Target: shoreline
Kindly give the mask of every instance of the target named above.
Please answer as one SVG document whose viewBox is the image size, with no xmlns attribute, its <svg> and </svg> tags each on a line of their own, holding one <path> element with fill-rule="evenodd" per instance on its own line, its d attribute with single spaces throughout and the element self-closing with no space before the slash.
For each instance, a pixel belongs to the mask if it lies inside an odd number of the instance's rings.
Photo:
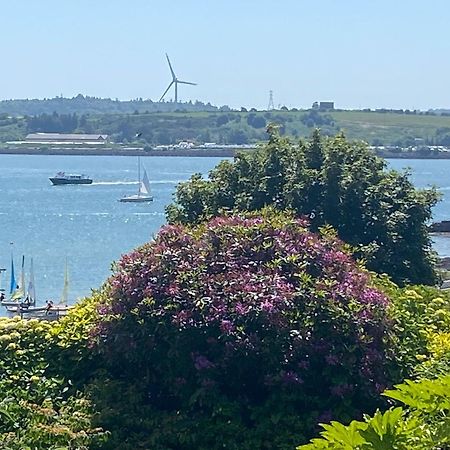
<svg viewBox="0 0 450 450">
<path fill-rule="evenodd" d="M 0 155 L 40 155 L 55 156 L 59 155 L 72 156 L 149 156 L 198 157 L 234 157 L 237 153 L 255 150 L 257 146 L 250 148 L 201 148 L 179 149 L 174 148 L 170 149 L 158 149 L 144 150 L 144 147 L 42 147 L 10 147 L 0 148 Z M 421 153 L 375 152 L 376 156 L 386 159 L 398 159 L 439 160 L 450 159 L 450 152 L 441 152 L 430 155 Z"/>
<path fill-rule="evenodd" d="M 235 149 L 227 148 L 205 149 L 198 148 L 186 149 L 162 149 L 146 150 L 142 147 L 131 147 L 115 148 L 111 147 L 103 148 L 98 148 L 82 147 L 78 148 L 68 147 L 41 148 L 33 147 L 11 147 L 7 148 L 0 148 L 0 155 L 46 155 L 55 156 L 59 155 L 72 156 L 147 156 L 206 157 L 231 157 L 235 156 L 237 152 L 254 150 L 252 149 Z"/>
<path fill-rule="evenodd" d="M 401 153 L 397 152 L 379 152 L 375 151 L 376 156 L 386 159 L 413 159 L 424 160 L 422 159 L 435 160 L 450 159 L 450 152 L 439 152 L 431 154 L 419 153 L 418 151 L 415 155 L 413 152 L 405 152 Z"/>
</svg>

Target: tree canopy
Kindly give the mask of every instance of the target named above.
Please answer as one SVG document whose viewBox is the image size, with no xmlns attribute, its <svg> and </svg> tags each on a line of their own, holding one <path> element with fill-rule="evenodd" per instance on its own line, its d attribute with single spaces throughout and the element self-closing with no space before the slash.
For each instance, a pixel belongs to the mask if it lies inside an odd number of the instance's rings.
<svg viewBox="0 0 450 450">
<path fill-rule="evenodd" d="M 281 136 L 275 125 L 269 125 L 268 130 L 270 137 L 268 143 L 251 153 L 242 153 L 236 156 L 233 162 L 224 161 L 211 171 L 208 180 L 195 173 L 190 180 L 177 186 L 174 203 L 167 207 L 167 216 L 170 223 L 197 223 L 233 210 L 258 210 L 269 205 L 281 210 L 286 209 L 294 211 L 298 216 L 308 217 L 314 230 L 324 225 L 331 225 L 336 229 L 340 238 L 354 247 L 356 257 L 363 258 L 370 270 L 389 274 L 396 283 L 434 284 L 437 280 L 433 265 L 434 257 L 427 229 L 427 221 L 432 217 L 432 208 L 440 197 L 435 189 L 416 189 L 410 180 L 408 172 L 398 172 L 386 169 L 386 163 L 374 155 L 364 142 L 349 142 L 343 134 L 325 138 L 316 130 L 308 141 L 300 141 L 297 145 Z"/>
</svg>

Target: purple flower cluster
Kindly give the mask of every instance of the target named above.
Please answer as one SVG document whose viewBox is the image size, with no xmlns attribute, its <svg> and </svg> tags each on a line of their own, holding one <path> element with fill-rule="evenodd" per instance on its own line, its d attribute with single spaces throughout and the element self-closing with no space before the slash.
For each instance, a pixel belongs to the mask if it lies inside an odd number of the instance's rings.
<svg viewBox="0 0 450 450">
<path fill-rule="evenodd" d="M 339 240 L 314 234 L 308 230 L 306 221 L 272 213 L 268 216 L 215 218 L 207 224 L 192 228 L 177 226 L 164 226 L 154 241 L 123 257 L 118 264 L 116 273 L 109 281 L 109 300 L 99 307 L 101 336 L 101 344 L 118 355 L 136 351 L 133 361 L 148 361 L 156 379 L 163 379 L 165 388 L 174 392 L 181 379 L 198 387 L 221 386 L 225 392 L 237 392 L 241 395 L 258 395 L 270 388 L 296 390 L 299 394 L 332 397 L 375 395 L 378 385 L 386 385 L 387 359 L 389 348 L 390 324 L 387 314 L 388 299 L 372 285 L 369 274 L 356 265 Z M 140 340 L 134 349 L 124 337 Z"/>
</svg>

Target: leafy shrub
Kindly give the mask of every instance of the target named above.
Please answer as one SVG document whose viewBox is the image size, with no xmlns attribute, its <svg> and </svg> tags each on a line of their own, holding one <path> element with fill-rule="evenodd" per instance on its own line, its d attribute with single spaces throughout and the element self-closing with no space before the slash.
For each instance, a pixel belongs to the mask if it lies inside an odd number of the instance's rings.
<svg viewBox="0 0 450 450">
<path fill-rule="evenodd" d="M 89 380 L 101 366 L 102 362 L 99 358 L 94 356 L 89 346 L 91 332 L 97 321 L 97 304 L 103 300 L 101 291 L 94 291 L 91 297 L 84 299 L 72 308 L 67 316 L 52 324 L 50 331 L 52 340 L 52 344 L 47 350 L 47 360 L 49 364 L 49 369 L 53 373 L 71 380 L 76 388 L 82 389 Z"/>
<path fill-rule="evenodd" d="M 433 380 L 422 380 L 418 382 L 407 381 L 406 383 L 396 386 L 396 390 L 389 390 L 385 392 L 386 396 L 404 403 L 408 408 L 399 407 L 390 409 L 383 413 L 377 411 L 373 417 L 365 416 L 364 422 L 354 421 L 347 426 L 337 422 L 333 422 L 329 425 L 321 425 L 326 430 L 321 433 L 323 438 L 314 440 L 309 444 L 298 447 L 299 450 L 440 450 L 449 448 L 450 440 L 450 375 Z"/>
<path fill-rule="evenodd" d="M 424 286 L 410 286 L 403 288 L 399 288 L 385 279 L 379 281 L 379 286 L 391 300 L 390 314 L 393 319 L 393 325 L 397 342 L 397 350 L 396 355 L 399 365 L 403 369 L 403 378 L 419 377 L 433 378 L 441 374 L 449 373 L 450 365 L 450 296 L 448 292 L 435 288 Z"/>
<path fill-rule="evenodd" d="M 109 300 L 99 305 L 99 320 L 94 341 L 98 354 L 105 358 L 106 373 L 93 385 L 92 391 L 100 413 L 99 423 L 112 431 L 111 449 L 120 442 L 121 448 L 152 448 L 215 449 L 284 449 L 311 435 L 318 417 L 332 416 L 343 419 L 357 416 L 361 410 L 374 408 L 379 402 L 379 394 L 391 381 L 391 324 L 387 314 L 388 299 L 372 285 L 369 274 L 355 264 L 340 241 L 326 228 L 320 236 L 309 232 L 305 220 L 265 211 L 262 216 L 218 218 L 197 227 L 165 226 L 154 241 L 123 257 L 105 289 Z"/>
<path fill-rule="evenodd" d="M 52 336 L 52 324 L 35 320 L 25 320 L 0 318 L 0 448 L 7 450 L 76 448 L 87 449 L 90 445 L 103 440 L 104 434 L 101 430 L 93 427 L 91 421 L 92 408 L 87 399 L 74 392 L 69 381 L 55 375 L 49 368 L 49 355 L 54 344 Z"/>
<path fill-rule="evenodd" d="M 422 377 L 434 377 L 438 375 L 449 374 L 450 372 L 450 332 L 433 332 L 428 335 L 427 355 L 418 355 L 423 362 L 416 368 L 416 374 Z"/>
</svg>

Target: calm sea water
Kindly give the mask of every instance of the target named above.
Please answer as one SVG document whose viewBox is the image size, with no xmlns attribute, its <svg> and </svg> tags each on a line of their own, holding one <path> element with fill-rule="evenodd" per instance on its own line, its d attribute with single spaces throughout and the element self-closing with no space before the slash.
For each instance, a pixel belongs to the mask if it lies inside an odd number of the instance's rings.
<svg viewBox="0 0 450 450">
<path fill-rule="evenodd" d="M 437 187 L 442 195 L 442 199 L 436 206 L 433 211 L 433 221 L 450 220 L 450 160 L 410 160 L 390 159 L 388 162 L 389 167 L 397 170 L 408 169 L 411 171 L 411 179 L 416 187 L 423 188 L 433 186 Z M 450 237 L 446 236 L 433 236 L 434 246 L 439 255 L 443 256 L 450 257 Z"/>
<path fill-rule="evenodd" d="M 170 202 L 177 183 L 187 179 L 196 171 L 206 175 L 221 159 L 213 158 L 145 157 L 140 159 L 147 170 L 152 186 L 154 201 L 148 204 L 129 204 L 116 201 L 122 196 L 135 193 L 137 189 L 137 159 L 133 157 L 99 157 L 0 155 L 0 267 L 9 269 L 2 280 L 4 288 L 9 286 L 10 253 L 12 249 L 15 259 L 16 279 L 19 275 L 21 255 L 25 255 L 25 268 L 28 273 L 30 258 L 33 257 L 37 295 L 42 302 L 48 299 L 58 299 L 62 294 L 65 262 L 67 258 L 70 280 L 70 301 L 74 302 L 79 298 L 90 294 L 91 289 L 99 287 L 110 274 L 111 263 L 137 246 L 151 239 L 165 221 L 164 208 Z M 414 183 L 419 187 L 437 185 L 445 196 L 435 209 L 435 220 L 450 219 L 450 160 L 390 160 L 389 165 L 396 169 L 410 166 Z M 60 170 L 76 173 L 86 173 L 94 179 L 93 185 L 71 186 L 52 186 L 48 178 Z M 441 255 L 450 256 L 450 238 L 437 237 L 434 244 Z"/>
<path fill-rule="evenodd" d="M 25 273 L 29 270 L 29 258 L 33 257 L 37 297 L 43 302 L 48 299 L 60 299 L 63 287 L 65 263 L 67 257 L 70 284 L 69 297 L 72 303 L 78 298 L 90 294 L 92 288 L 98 288 L 110 274 L 111 263 L 137 246 L 148 241 L 165 222 L 164 207 L 170 203 L 177 183 L 187 179 L 195 172 L 206 174 L 219 162 L 219 158 L 142 157 L 140 162 L 145 166 L 150 179 L 154 201 L 147 204 L 119 203 L 118 198 L 137 193 L 137 157 L 104 157 L 0 155 L 0 267 L 8 269 L 2 281 L 3 287 L 9 289 L 10 265 L 10 253 L 13 249 L 17 279 L 20 271 L 21 257 L 25 255 Z M 94 180 L 93 185 L 52 186 L 48 178 L 58 171 L 89 174 Z"/>
</svg>

